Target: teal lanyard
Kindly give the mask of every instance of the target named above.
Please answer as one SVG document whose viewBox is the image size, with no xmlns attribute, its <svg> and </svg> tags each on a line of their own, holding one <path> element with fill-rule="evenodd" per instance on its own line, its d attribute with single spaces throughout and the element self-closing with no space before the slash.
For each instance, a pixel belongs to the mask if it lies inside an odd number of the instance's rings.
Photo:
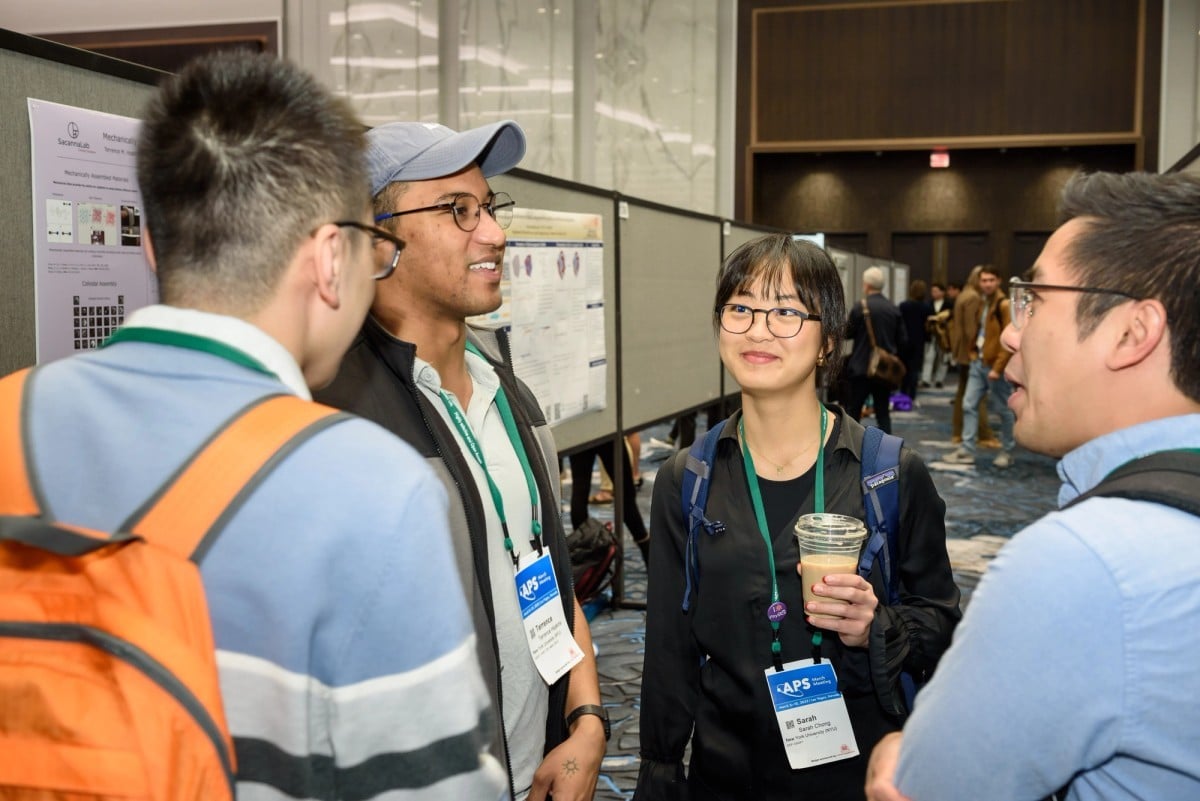
<svg viewBox="0 0 1200 801">
<path fill-rule="evenodd" d="M 239 350 L 222 342 L 206 337 L 177 331 L 146 327 L 122 327 L 115 331 L 101 346 L 106 347 L 115 343 L 131 341 L 165 345 L 209 353 L 253 370 L 279 379 L 277 375 L 258 360 Z"/>
<path fill-rule="evenodd" d="M 756 473 L 744 432 L 744 415 L 739 421 L 739 436 L 748 484 L 759 532 L 766 546 L 772 590 L 771 596 L 772 602 L 768 610 L 768 617 L 772 630 L 772 660 L 777 670 L 782 670 L 780 634 L 780 622 L 787 614 L 786 606 L 780 601 L 776 573 L 772 539 L 769 529 Z M 814 513 L 824 513 L 824 451 L 828 412 L 821 404 L 820 437 L 818 445 L 814 483 Z M 821 642 L 821 634 L 818 630 L 813 637 L 813 647 L 819 649 Z"/>
<path fill-rule="evenodd" d="M 502 528 L 504 546 L 515 566 L 519 563 L 510 535 L 502 496 L 488 469 L 481 446 L 461 408 L 445 390 L 439 390 L 439 395 L 456 429 L 459 433 L 472 457 L 483 471 Z M 538 550 L 539 554 L 543 553 L 542 532 L 539 509 L 540 500 L 529 459 L 517 429 L 515 419 L 502 384 L 497 388 L 495 403 L 510 441 L 522 467 L 531 501 L 531 530 L 530 547 Z M 468 342 L 466 346 L 469 351 L 482 356 L 474 345 Z"/>
</svg>

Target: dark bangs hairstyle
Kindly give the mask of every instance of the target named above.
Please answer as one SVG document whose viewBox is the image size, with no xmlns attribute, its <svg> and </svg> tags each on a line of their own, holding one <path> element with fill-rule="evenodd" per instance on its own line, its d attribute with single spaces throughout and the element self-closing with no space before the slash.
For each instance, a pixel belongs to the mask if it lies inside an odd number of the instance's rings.
<svg viewBox="0 0 1200 801">
<path fill-rule="evenodd" d="M 717 276 L 713 316 L 714 331 L 719 331 L 719 310 L 734 295 L 746 291 L 760 281 L 769 297 L 778 296 L 788 277 L 795 286 L 797 297 L 809 312 L 821 315 L 821 322 L 805 321 L 804 325 L 820 325 L 824 343 L 825 366 L 818 373 L 818 385 L 829 386 L 835 381 L 842 362 L 841 345 L 846 325 L 846 312 L 844 290 L 838 270 L 824 249 L 806 240 L 795 240 L 788 234 L 770 234 L 747 242 L 727 257 Z"/>
</svg>

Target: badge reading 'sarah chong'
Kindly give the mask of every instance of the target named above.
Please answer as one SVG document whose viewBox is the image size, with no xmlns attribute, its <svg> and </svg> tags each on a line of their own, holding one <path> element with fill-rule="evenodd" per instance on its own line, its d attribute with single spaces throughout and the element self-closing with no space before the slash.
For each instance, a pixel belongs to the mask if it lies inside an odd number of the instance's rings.
<svg viewBox="0 0 1200 801">
<path fill-rule="evenodd" d="M 836 675 L 830 662 L 826 660 L 816 664 L 810 659 L 786 663 L 782 672 L 768 667 L 765 672 L 780 731 L 791 768 L 800 769 L 857 756 L 859 752 L 843 697 L 838 690 Z"/>
</svg>

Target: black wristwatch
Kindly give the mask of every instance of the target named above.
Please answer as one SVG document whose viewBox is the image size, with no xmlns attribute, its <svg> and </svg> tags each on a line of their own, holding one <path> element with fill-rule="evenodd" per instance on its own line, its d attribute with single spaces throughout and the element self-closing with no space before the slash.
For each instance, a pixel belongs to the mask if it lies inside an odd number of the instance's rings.
<svg viewBox="0 0 1200 801">
<path fill-rule="evenodd" d="M 579 718 L 584 715 L 594 715 L 600 718 L 602 722 L 604 734 L 606 741 L 611 738 L 611 725 L 607 711 L 603 706 L 591 704 L 584 704 L 573 710 L 566 718 L 566 724 L 568 728 Z"/>
</svg>

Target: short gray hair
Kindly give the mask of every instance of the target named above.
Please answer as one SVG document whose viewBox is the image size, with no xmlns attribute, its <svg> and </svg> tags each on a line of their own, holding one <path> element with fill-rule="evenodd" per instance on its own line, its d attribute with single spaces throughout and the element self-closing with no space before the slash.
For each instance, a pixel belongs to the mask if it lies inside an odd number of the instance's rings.
<svg viewBox="0 0 1200 801">
<path fill-rule="evenodd" d="M 872 289 L 881 290 L 885 284 L 885 277 L 882 269 L 876 266 L 872 266 L 863 272 L 863 283 Z"/>
</svg>

